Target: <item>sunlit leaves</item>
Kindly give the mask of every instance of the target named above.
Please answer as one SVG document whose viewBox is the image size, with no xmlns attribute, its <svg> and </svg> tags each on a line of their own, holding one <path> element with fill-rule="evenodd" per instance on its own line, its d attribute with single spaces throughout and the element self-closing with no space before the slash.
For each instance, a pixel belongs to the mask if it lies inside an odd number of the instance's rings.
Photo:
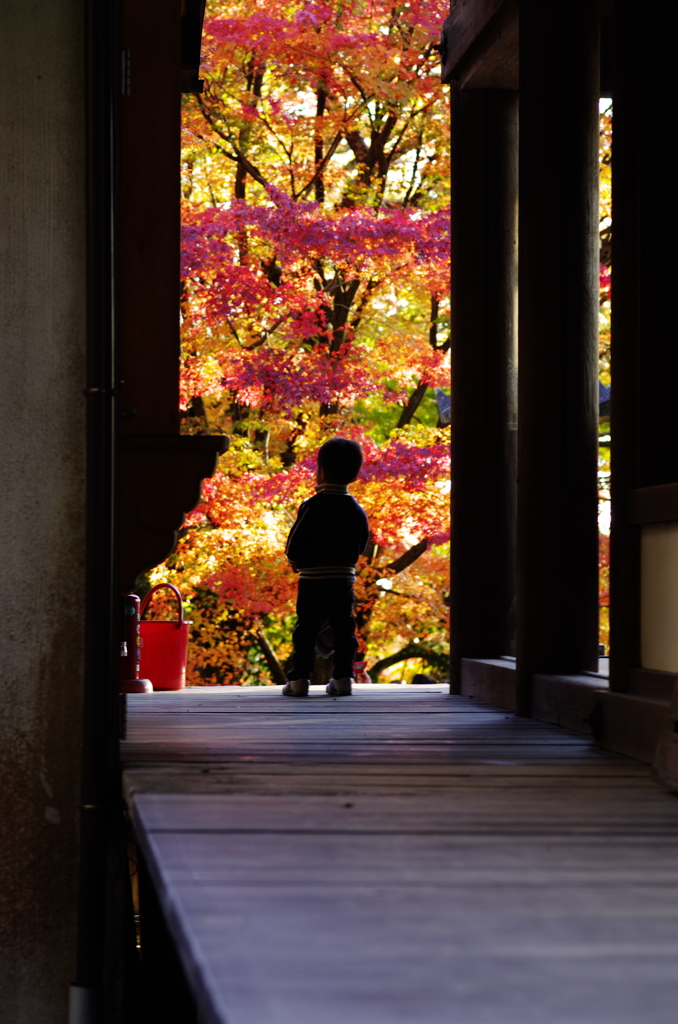
<svg viewBox="0 0 678 1024">
<path fill-rule="evenodd" d="M 231 435 L 231 448 L 204 489 L 202 505 L 187 517 L 177 551 L 153 578 L 171 578 L 185 590 L 195 623 L 191 673 L 192 682 L 264 682 L 267 678 L 256 639 L 262 627 L 281 661 L 288 655 L 296 582 L 283 557 L 284 542 L 300 502 L 312 493 L 317 448 L 337 432 L 360 440 L 365 452 L 364 472 L 352 489 L 369 515 L 374 540 L 360 587 L 369 592 L 363 624 L 371 661 L 407 639 L 414 628 L 440 647 L 445 633 L 446 558 L 434 554 L 449 536 L 449 429 L 436 427 L 428 398 L 400 431 L 393 429 L 413 390 L 449 384 L 449 108 L 433 46 L 447 11 L 446 3 L 293 2 L 272 7 L 261 0 L 210 0 L 203 44 L 205 93 L 184 99 L 181 403 L 187 432 L 222 430 Z M 398 576 L 398 586 L 385 602 L 374 582 L 386 564 L 427 537 L 427 552 Z"/>
</svg>

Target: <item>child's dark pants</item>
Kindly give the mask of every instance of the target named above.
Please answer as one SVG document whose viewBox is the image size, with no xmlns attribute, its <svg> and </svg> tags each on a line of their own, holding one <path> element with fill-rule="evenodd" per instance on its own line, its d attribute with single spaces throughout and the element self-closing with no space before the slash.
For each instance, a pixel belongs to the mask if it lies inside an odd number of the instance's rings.
<svg viewBox="0 0 678 1024">
<path fill-rule="evenodd" d="M 353 614 L 354 597 L 353 580 L 346 578 L 318 580 L 300 579 L 298 585 L 297 613 L 298 619 L 293 634 L 294 651 L 293 668 L 288 674 L 289 679 L 309 679 L 314 668 L 316 638 L 327 619 L 332 630 L 335 650 L 333 675 L 336 680 L 353 676 L 353 664 L 358 644 L 355 635 L 355 618 Z"/>
</svg>

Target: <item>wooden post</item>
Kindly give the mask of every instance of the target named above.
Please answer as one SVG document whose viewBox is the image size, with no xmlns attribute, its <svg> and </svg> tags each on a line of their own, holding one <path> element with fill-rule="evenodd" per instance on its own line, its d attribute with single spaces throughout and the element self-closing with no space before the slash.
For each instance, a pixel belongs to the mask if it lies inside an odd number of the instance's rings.
<svg viewBox="0 0 678 1024">
<path fill-rule="evenodd" d="M 181 5 L 180 0 L 147 0 L 143 4 L 130 0 L 122 0 L 123 81 L 120 102 L 120 352 L 119 356 L 121 429 L 124 434 L 158 434 L 175 435 L 179 434 L 178 369 L 179 360 L 180 224 Z"/>
<path fill-rule="evenodd" d="M 611 490 L 610 655 L 610 688 L 622 692 L 628 689 L 630 667 L 640 666 L 640 527 L 629 525 L 628 506 L 630 490 L 638 485 L 637 462 L 637 382 L 639 295 L 638 269 L 640 236 L 639 209 L 640 146 L 642 79 L 638 74 L 636 46 L 640 29 L 629 3 L 616 3 L 615 8 L 615 77 L 613 158 L 614 252 L 615 287 L 612 306 L 612 361 L 614 376 L 614 396 L 611 400 L 611 434 L 614 439 L 611 446 Z"/>
<path fill-rule="evenodd" d="M 451 691 L 460 692 L 461 657 L 496 657 L 513 652 L 515 575 L 515 517 L 517 278 L 517 93 L 508 91 L 486 90 L 464 91 L 452 83 L 452 403 L 453 493 L 451 638 L 452 646 Z"/>
<path fill-rule="evenodd" d="M 678 347 L 675 340 L 675 317 L 670 300 L 664 302 L 662 281 L 673 281 L 674 253 L 666 239 L 673 238 L 676 215 L 673 203 L 664 204 L 658 183 L 657 142 L 663 137 L 665 112 L 657 97 L 663 94 L 662 81 L 668 86 L 672 64 L 670 35 L 659 33 L 650 21 L 637 18 L 637 7 L 627 0 L 616 0 L 614 11 L 615 54 L 614 59 L 613 211 L 612 390 L 611 402 L 612 476 L 610 687 L 615 691 L 642 690 L 647 687 L 637 674 L 632 686 L 629 671 L 641 667 L 641 607 L 640 580 L 642 515 L 631 516 L 634 489 L 678 484 L 678 422 L 676 418 L 676 383 L 678 379 Z M 676 522 L 676 510 L 668 504 L 645 519 L 646 523 Z"/>
<path fill-rule="evenodd" d="M 531 680 L 534 672 L 573 672 L 596 668 L 598 607 L 597 578 L 597 468 L 598 166 L 599 12 L 595 0 L 571 0 L 567 4 L 522 0 L 520 16 L 520 150 L 519 397 L 517 599 L 518 711 L 527 715 L 531 707 Z"/>
<path fill-rule="evenodd" d="M 199 2 L 172 0 L 123 0 L 121 7 L 122 76 L 120 101 L 119 204 L 119 298 L 118 406 L 120 418 L 119 525 L 118 581 L 121 594 L 135 587 L 137 576 L 165 559 L 173 550 L 185 513 L 198 504 L 201 480 L 215 472 L 217 455 L 226 450 L 227 439 L 219 436 L 183 436 L 179 434 L 180 171 L 180 122 L 182 76 L 187 87 L 197 86 L 196 47 L 200 43 L 196 20 L 202 16 Z M 184 37 L 185 63 L 182 73 L 182 33 Z"/>
</svg>

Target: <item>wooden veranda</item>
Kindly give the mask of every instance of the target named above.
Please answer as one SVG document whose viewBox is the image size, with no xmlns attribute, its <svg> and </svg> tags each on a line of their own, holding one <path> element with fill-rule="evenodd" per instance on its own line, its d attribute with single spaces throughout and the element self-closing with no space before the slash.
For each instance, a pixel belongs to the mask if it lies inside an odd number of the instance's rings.
<svg viewBox="0 0 678 1024">
<path fill-rule="evenodd" d="M 652 781 L 650 766 L 597 747 L 589 738 L 445 692 L 447 687 L 364 686 L 350 699 L 329 699 L 319 689 L 306 700 L 283 700 L 278 687 L 201 689 L 128 698 L 127 739 L 123 745 L 125 791 L 141 856 L 141 942 L 146 971 L 156 975 L 153 1006 L 158 1018 L 223 1024 L 476 1024 L 673 1024 L 678 996 L 678 801 Z"/>
</svg>

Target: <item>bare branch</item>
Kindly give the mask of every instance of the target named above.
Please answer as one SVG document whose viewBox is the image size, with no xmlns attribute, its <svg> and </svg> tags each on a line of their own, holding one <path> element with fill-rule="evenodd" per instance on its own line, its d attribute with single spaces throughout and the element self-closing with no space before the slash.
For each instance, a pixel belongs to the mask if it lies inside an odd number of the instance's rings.
<svg viewBox="0 0 678 1024">
<path fill-rule="evenodd" d="M 284 685 L 287 681 L 286 675 L 262 628 L 256 630 L 254 634 L 258 642 L 268 666 L 273 682 L 279 685 Z"/>
<path fill-rule="evenodd" d="M 424 398 L 428 389 L 428 384 L 424 382 L 420 381 L 409 397 L 401 412 L 400 416 L 396 425 L 396 429 L 402 428 L 410 423 Z"/>
<path fill-rule="evenodd" d="M 317 166 L 312 177 L 302 189 L 293 196 L 295 200 L 300 198 L 313 187 L 326 167 L 328 162 L 334 154 L 342 138 L 343 132 L 336 133 L 336 135 L 329 149 Z"/>
<path fill-rule="evenodd" d="M 347 143 L 353 152 L 358 164 L 369 166 L 369 151 L 366 143 L 359 131 L 355 129 L 344 132 Z"/>
<path fill-rule="evenodd" d="M 377 278 L 371 278 L 367 283 L 364 289 L 350 325 L 353 331 L 357 331 L 362 320 L 362 315 L 369 299 L 371 295 L 381 283 L 381 279 Z"/>
<path fill-rule="evenodd" d="M 236 328 L 229 317 L 226 317 L 226 321 L 235 339 L 240 346 L 244 347 L 243 343 L 240 338 Z"/>
<path fill-rule="evenodd" d="M 373 682 L 389 667 L 412 658 L 416 658 L 444 671 L 448 669 L 449 661 L 445 655 L 430 650 L 421 644 L 411 644 L 407 645 L 396 653 L 378 661 L 368 670 Z"/>
<path fill-rule="evenodd" d="M 232 147 L 233 152 L 231 153 L 221 147 L 216 147 L 226 156 L 233 161 L 238 162 L 243 169 L 256 181 L 264 187 L 268 188 L 270 184 L 257 168 L 249 161 L 236 142 L 230 129 L 224 130 L 215 124 L 208 111 L 201 96 L 198 94 L 198 102 L 213 130 L 226 142 Z"/>
<path fill-rule="evenodd" d="M 415 562 L 419 557 L 425 553 L 428 548 L 428 539 L 426 537 L 392 562 L 387 564 L 384 568 L 393 574 L 397 574 L 403 571 Z"/>
</svg>

